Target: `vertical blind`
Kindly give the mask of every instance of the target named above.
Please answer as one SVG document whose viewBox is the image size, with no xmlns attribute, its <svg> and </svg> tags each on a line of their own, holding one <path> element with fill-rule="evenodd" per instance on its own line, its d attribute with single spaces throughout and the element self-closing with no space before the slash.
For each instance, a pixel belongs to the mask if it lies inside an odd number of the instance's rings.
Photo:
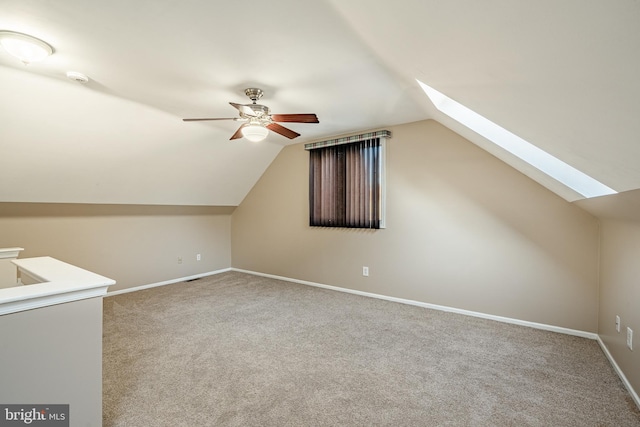
<svg viewBox="0 0 640 427">
<path fill-rule="evenodd" d="M 381 139 L 375 134 L 366 134 L 367 138 L 353 142 L 340 142 L 336 144 L 320 143 L 305 146 L 310 152 L 309 175 L 309 209 L 311 226 L 361 228 L 380 229 L 382 208 L 381 191 L 382 160 Z"/>
</svg>

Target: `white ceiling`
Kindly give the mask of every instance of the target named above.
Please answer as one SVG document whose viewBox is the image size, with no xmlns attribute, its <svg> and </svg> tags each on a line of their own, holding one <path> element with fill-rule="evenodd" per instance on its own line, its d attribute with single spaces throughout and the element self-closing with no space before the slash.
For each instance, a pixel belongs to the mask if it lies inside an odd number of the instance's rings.
<svg viewBox="0 0 640 427">
<path fill-rule="evenodd" d="M 440 121 L 570 201 L 580 197 L 496 148 L 435 110 L 417 84 L 417 78 L 618 191 L 640 189 L 640 81 L 640 3 L 636 0 L 597 1 L 569 0 L 496 0 L 479 2 L 471 0 L 408 0 L 372 3 L 364 0 L 277 1 L 67 0 L 0 0 L 0 30 L 13 30 L 37 36 L 53 45 L 55 54 L 42 63 L 25 66 L 0 49 L 0 201 L 218 205 L 238 205 L 283 146 L 292 142 L 273 133 L 263 144 L 229 139 L 239 125 L 234 122 L 183 123 L 182 117 L 234 117 L 237 113 L 227 102 L 249 102 L 242 91 L 247 87 L 261 87 L 266 93 L 261 101 L 275 113 L 317 113 L 321 123 L 287 125 L 302 135 L 294 143 L 430 118 Z M 86 86 L 66 79 L 66 71 L 84 72 L 91 80 Z"/>
</svg>

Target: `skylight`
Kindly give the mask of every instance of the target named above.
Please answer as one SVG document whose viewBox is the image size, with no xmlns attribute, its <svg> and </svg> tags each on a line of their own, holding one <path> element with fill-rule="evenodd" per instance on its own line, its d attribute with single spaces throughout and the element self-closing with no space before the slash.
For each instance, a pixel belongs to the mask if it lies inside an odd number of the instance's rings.
<svg viewBox="0 0 640 427">
<path fill-rule="evenodd" d="M 595 197 L 617 193 L 617 192 L 596 180 L 505 129 L 427 85 L 417 80 L 420 85 L 437 109 L 500 147 L 504 149 L 541 171 L 587 198 Z"/>
</svg>

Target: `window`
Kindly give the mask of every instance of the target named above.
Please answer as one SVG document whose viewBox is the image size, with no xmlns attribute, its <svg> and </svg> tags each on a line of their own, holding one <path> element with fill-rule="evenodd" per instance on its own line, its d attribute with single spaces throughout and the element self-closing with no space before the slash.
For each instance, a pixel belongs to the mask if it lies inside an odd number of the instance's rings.
<svg viewBox="0 0 640 427">
<path fill-rule="evenodd" d="M 384 229 L 385 183 L 384 169 L 385 159 L 384 151 L 386 138 L 390 137 L 390 131 L 380 131 L 361 135 L 305 145 L 310 154 L 309 167 L 309 208 L 310 226 Z"/>
<path fill-rule="evenodd" d="M 466 107 L 431 87 L 417 80 L 420 85 L 437 109 L 485 138 L 575 191 L 586 198 L 595 197 L 617 193 L 616 191 L 530 143 Z"/>
</svg>

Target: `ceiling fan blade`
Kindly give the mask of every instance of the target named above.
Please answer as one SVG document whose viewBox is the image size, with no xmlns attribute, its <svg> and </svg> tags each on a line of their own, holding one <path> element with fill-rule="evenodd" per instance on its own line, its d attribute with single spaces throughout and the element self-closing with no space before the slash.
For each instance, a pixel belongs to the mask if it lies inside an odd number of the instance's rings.
<svg viewBox="0 0 640 427">
<path fill-rule="evenodd" d="M 248 116 L 255 117 L 257 117 L 256 112 L 255 114 L 254 110 L 247 106 L 246 105 L 229 102 L 230 105 L 237 109 L 242 113 Z"/>
<path fill-rule="evenodd" d="M 186 118 L 182 120 L 186 122 L 193 121 L 212 121 L 231 120 L 236 121 L 239 119 L 237 118 Z"/>
<path fill-rule="evenodd" d="M 293 139 L 301 135 L 296 132 L 295 132 L 276 123 L 271 123 L 266 125 L 266 128 L 290 139 Z"/>
<path fill-rule="evenodd" d="M 286 122 L 309 123 L 319 123 L 318 117 L 314 114 L 310 113 L 311 114 L 272 114 L 271 117 L 273 121 L 280 122 Z"/>
<path fill-rule="evenodd" d="M 247 124 L 242 124 L 237 130 L 231 137 L 230 140 L 238 139 L 243 137 L 242 130 L 246 125 Z"/>
</svg>

